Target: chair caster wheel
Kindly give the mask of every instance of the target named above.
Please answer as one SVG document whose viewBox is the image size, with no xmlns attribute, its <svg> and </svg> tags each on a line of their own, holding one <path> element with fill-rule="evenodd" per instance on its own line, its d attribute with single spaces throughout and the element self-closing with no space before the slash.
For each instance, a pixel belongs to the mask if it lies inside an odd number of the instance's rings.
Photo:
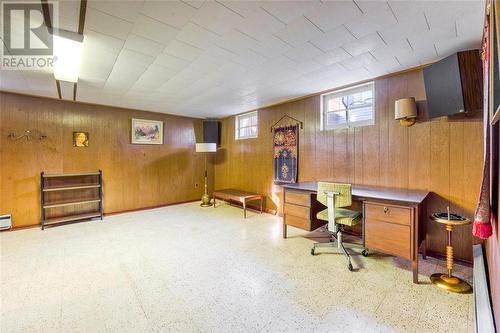
<svg viewBox="0 0 500 333">
<path fill-rule="evenodd" d="M 348 266 L 348 270 L 352 272 L 353 271 L 353 267 L 351 263 L 349 263 Z"/>
<path fill-rule="evenodd" d="M 368 249 L 367 251 L 366 249 L 362 251 L 362 255 L 365 257 L 368 257 Z"/>
<path fill-rule="evenodd" d="M 313 247 L 310 252 L 312 256 L 313 255 L 314 256 L 315 255 L 315 251 Z"/>
</svg>

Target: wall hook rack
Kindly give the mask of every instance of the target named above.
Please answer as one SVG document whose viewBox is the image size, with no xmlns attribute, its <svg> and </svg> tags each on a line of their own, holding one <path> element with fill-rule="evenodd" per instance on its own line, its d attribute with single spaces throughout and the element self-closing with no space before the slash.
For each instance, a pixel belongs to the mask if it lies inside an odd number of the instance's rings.
<svg viewBox="0 0 500 333">
<path fill-rule="evenodd" d="M 303 122 L 295 118 L 285 114 L 284 116 L 283 116 L 276 122 L 272 125 L 270 130 L 272 134 L 274 127 L 275 129 L 276 125 L 280 123 L 283 119 L 288 118 L 294 121 L 295 121 L 296 124 L 300 124 L 300 129 L 303 129 Z"/>
<path fill-rule="evenodd" d="M 32 131 L 28 130 L 26 130 L 24 134 L 18 135 L 14 134 L 16 133 L 11 133 L 7 136 L 11 141 L 15 141 L 19 140 L 23 138 L 26 138 L 27 141 L 31 141 L 31 140 L 34 136 Z M 47 138 L 47 136 L 43 134 L 41 134 L 36 137 L 40 141 Z"/>
</svg>

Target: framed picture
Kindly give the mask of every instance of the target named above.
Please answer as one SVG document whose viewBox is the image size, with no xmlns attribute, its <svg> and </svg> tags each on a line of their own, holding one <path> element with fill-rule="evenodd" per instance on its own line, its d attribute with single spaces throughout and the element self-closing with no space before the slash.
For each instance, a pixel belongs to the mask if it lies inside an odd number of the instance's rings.
<svg viewBox="0 0 500 333">
<path fill-rule="evenodd" d="M 73 132 L 73 146 L 76 147 L 88 147 L 89 145 L 89 136 L 88 132 Z"/>
<path fill-rule="evenodd" d="M 131 136 L 131 140 L 132 144 L 163 144 L 163 122 L 161 121 L 138 119 L 132 119 Z"/>
</svg>

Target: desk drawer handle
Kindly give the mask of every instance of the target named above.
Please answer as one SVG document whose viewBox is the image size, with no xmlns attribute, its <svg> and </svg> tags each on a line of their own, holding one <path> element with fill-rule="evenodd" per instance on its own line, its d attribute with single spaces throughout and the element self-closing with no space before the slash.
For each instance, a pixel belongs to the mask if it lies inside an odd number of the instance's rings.
<svg viewBox="0 0 500 333">
<path fill-rule="evenodd" d="M 384 212 L 386 215 L 389 211 L 389 208 L 388 207 L 384 207 Z"/>
</svg>

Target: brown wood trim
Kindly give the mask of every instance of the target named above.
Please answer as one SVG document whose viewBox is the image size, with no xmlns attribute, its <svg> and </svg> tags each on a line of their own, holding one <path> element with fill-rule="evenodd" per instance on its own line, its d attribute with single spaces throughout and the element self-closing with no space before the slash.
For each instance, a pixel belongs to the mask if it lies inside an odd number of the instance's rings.
<svg viewBox="0 0 500 333">
<path fill-rule="evenodd" d="M 59 80 L 56 80 L 56 86 L 59 99 L 62 99 L 61 91 L 60 82 Z"/>
<path fill-rule="evenodd" d="M 199 201 L 201 200 L 199 199 L 192 199 L 194 200 L 189 200 L 172 203 L 152 206 L 143 207 L 134 209 L 117 211 L 102 214 L 105 216 L 110 216 L 115 215 L 132 212 L 147 210 L 152 209 L 160 208 L 170 206 L 177 205 Z"/>
<path fill-rule="evenodd" d="M 144 207 L 135 209 L 119 211 L 111 212 L 102 214 L 105 216 L 109 216 L 121 214 L 126 213 L 139 211 L 152 209 L 164 207 L 171 206 L 200 201 L 199 199 L 193 199 L 195 200 L 190 200 L 173 203 Z M 10 229 L 5 230 L 1 230 L 0 232 L 6 232 L 22 230 L 24 229 L 39 228 L 41 224 L 30 224 L 32 225 L 27 225 L 18 227 L 14 227 Z"/>
<path fill-rule="evenodd" d="M 83 34 L 84 32 L 85 20 L 86 16 L 87 0 L 81 0 L 80 3 L 79 23 L 78 28 L 78 32 L 79 34 Z"/>
<path fill-rule="evenodd" d="M 77 83 L 75 82 L 73 86 L 73 101 L 76 101 L 77 87 Z"/>
<path fill-rule="evenodd" d="M 191 116 L 186 116 L 168 113 L 159 112 L 155 111 L 147 110 L 135 109 L 131 108 L 114 106 L 110 105 L 93 103 L 81 101 L 63 100 L 62 101 L 67 102 L 86 105 L 111 108 L 119 110 L 126 110 L 133 111 L 148 112 L 163 115 L 187 119 L 204 119 L 206 118 Z M 61 101 L 59 98 L 30 94 L 5 90 L 0 89 L 0 93 L 10 94 L 31 97 L 36 98 L 40 98 L 52 100 Z"/>
<path fill-rule="evenodd" d="M 50 33 L 52 29 L 52 23 L 50 15 L 49 6 L 47 0 L 41 0 L 42 11 L 43 13 L 45 25 L 46 25 L 49 31 Z"/>
</svg>

